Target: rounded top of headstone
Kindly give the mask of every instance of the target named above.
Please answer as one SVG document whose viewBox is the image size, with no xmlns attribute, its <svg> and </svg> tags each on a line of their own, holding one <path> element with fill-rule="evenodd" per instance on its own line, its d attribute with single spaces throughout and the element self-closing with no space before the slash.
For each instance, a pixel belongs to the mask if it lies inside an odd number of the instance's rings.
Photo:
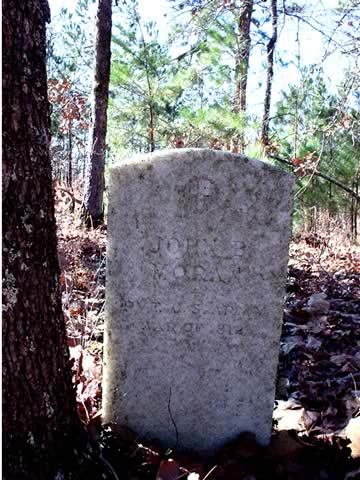
<svg viewBox="0 0 360 480">
<path fill-rule="evenodd" d="M 245 156 L 224 151 L 201 148 L 183 148 L 181 149 L 173 149 L 161 150 L 151 153 L 138 154 L 111 166 L 111 170 L 120 171 L 129 167 L 141 168 L 143 167 L 148 169 L 152 168 L 150 165 L 165 163 L 171 163 L 184 162 L 189 163 L 196 162 L 200 160 L 217 161 L 223 161 L 238 162 L 244 164 L 249 164 L 253 168 L 257 170 L 262 170 L 271 173 L 281 174 L 293 181 L 293 175 L 282 170 L 277 167 L 256 159 L 251 159 Z"/>
</svg>

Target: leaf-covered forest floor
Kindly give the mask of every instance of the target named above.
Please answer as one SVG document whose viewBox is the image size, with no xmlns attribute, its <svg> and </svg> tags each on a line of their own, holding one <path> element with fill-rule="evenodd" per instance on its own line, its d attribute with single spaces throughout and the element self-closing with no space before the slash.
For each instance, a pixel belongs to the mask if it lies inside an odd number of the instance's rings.
<svg viewBox="0 0 360 480">
<path fill-rule="evenodd" d="M 295 480 L 360 479 L 360 248 L 333 236 L 329 239 L 319 235 L 304 235 L 291 242 L 286 304 L 280 352 L 273 434 L 270 447 L 259 447 L 251 434 L 245 433 L 212 458 L 205 460 L 189 454 L 185 456 L 176 452 L 166 452 L 157 445 L 140 445 L 134 434 L 115 425 L 101 426 L 102 370 L 102 359 L 104 319 L 105 281 L 106 227 L 87 230 L 80 225 L 78 210 L 71 214 L 69 209 L 70 199 L 66 193 L 58 190 L 56 203 L 63 306 L 67 325 L 73 372 L 73 380 L 76 385 L 79 412 L 94 441 L 101 446 L 103 459 L 112 477 L 132 480 L 153 479 L 173 480 L 190 476 L 190 480 L 236 480 L 260 480 L 264 479 Z"/>
</svg>

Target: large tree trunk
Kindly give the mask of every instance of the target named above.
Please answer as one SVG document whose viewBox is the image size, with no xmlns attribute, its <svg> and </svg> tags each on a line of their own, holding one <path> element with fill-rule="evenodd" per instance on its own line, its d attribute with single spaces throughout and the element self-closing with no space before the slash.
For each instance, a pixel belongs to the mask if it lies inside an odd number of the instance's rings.
<svg viewBox="0 0 360 480">
<path fill-rule="evenodd" d="M 235 111 L 243 115 L 246 113 L 247 82 L 248 78 L 249 63 L 251 42 L 250 34 L 252 13 L 253 11 L 253 0 L 244 0 L 240 2 L 240 8 L 238 24 L 237 50 L 235 62 L 235 100 L 234 107 Z M 240 133 L 240 150 L 243 151 L 245 146 L 245 141 L 243 132 Z"/>
<path fill-rule="evenodd" d="M 104 175 L 106 146 L 107 114 L 108 97 L 110 73 L 111 44 L 112 12 L 112 0 L 98 0 L 96 23 L 95 60 L 95 74 L 93 90 L 92 127 L 91 126 L 89 145 L 89 155 L 86 173 L 85 184 L 83 216 L 86 224 L 95 226 L 103 221 L 103 209 Z"/>
<path fill-rule="evenodd" d="M 264 103 L 264 112 L 262 126 L 262 142 L 265 147 L 269 145 L 269 134 L 270 112 L 271 100 L 273 77 L 274 54 L 277 40 L 277 22 L 278 18 L 277 11 L 277 0 L 271 0 L 271 7 L 272 35 L 267 46 L 267 76 L 265 96 Z"/>
<path fill-rule="evenodd" d="M 58 284 L 59 277 L 49 145 L 50 134 L 45 59 L 45 24 L 50 16 L 47 0 L 3 0 L 3 215 L 3 338 L 3 478 L 9 480 L 69 478 L 67 468 L 71 470 L 87 445 L 83 429 L 77 414 L 74 389 L 72 385 L 65 327 Z M 79 456 L 75 458 L 75 447 Z"/>
</svg>

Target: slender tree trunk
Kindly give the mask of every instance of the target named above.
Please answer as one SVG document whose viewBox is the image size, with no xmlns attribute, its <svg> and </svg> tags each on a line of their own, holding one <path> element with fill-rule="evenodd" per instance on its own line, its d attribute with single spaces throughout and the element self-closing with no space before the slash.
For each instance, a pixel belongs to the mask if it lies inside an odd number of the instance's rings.
<svg viewBox="0 0 360 480">
<path fill-rule="evenodd" d="M 155 151 L 155 147 L 154 128 L 154 116 L 152 102 L 149 106 L 149 138 L 150 152 L 154 152 Z"/>
<path fill-rule="evenodd" d="M 155 152 L 155 138 L 154 134 L 155 130 L 154 121 L 154 115 L 153 96 L 150 79 L 149 72 L 149 67 L 146 47 L 145 40 L 143 40 L 144 55 L 145 61 L 145 66 L 147 82 L 148 90 L 148 109 L 149 115 L 148 124 L 149 144 L 149 148 L 150 152 Z"/>
<path fill-rule="evenodd" d="M 47 0 L 3 0 L 3 215 L 3 317 L 3 478 L 7 480 L 47 480 L 57 478 L 70 478 L 69 471 L 76 471 L 76 465 L 87 447 L 87 440 L 77 414 L 74 388 L 72 384 L 65 327 L 58 284 L 59 274 L 56 246 L 56 233 L 49 144 L 50 137 L 45 55 L 46 35 L 45 23 L 51 19 Z"/>
<path fill-rule="evenodd" d="M 235 111 L 243 115 L 246 113 L 247 95 L 247 85 L 250 53 L 251 41 L 250 34 L 252 13 L 253 11 L 253 0 L 242 0 L 240 6 L 240 10 L 238 24 L 237 51 L 235 62 L 235 103 L 234 107 Z M 245 139 L 242 131 L 240 134 L 240 149 L 243 153 L 245 146 Z"/>
<path fill-rule="evenodd" d="M 354 219 L 354 241 L 358 240 L 357 239 L 358 233 L 358 210 L 359 202 L 357 201 L 355 206 Z M 357 177 L 356 186 L 356 192 L 359 196 L 359 177 Z"/>
<path fill-rule="evenodd" d="M 267 74 L 266 89 L 264 103 L 264 111 L 262 127 L 262 142 L 265 147 L 269 145 L 269 131 L 270 113 L 271 99 L 273 78 L 274 54 L 276 46 L 277 38 L 277 22 L 278 18 L 277 11 L 277 0 L 271 0 L 271 7 L 272 35 L 267 46 Z"/>
<path fill-rule="evenodd" d="M 107 116 L 107 112 L 110 72 L 111 46 L 112 10 L 112 0 L 98 0 L 96 23 L 95 60 L 95 74 L 93 90 L 92 125 L 90 130 L 89 153 L 86 172 L 85 183 L 83 215 L 86 224 L 95 226 L 103 222 L 103 212 L 104 174 L 106 146 Z"/>
<path fill-rule="evenodd" d="M 148 55 L 148 49 L 142 29 L 140 21 L 139 16 L 137 16 L 137 21 L 142 38 L 142 44 L 144 55 L 144 64 L 146 76 L 148 95 L 147 101 L 148 105 L 148 110 L 149 114 L 148 121 L 149 148 L 150 152 L 155 152 L 155 134 L 154 115 L 153 92 L 151 83 L 150 72 L 150 67 Z"/>
<path fill-rule="evenodd" d="M 359 199 L 357 198 L 352 197 L 350 212 L 351 226 L 351 236 L 353 241 L 356 241 L 358 233 L 357 225 L 358 215 Z M 359 197 L 359 168 L 352 183 L 353 190 Z"/>
<path fill-rule="evenodd" d="M 72 126 L 70 121 L 68 136 L 68 177 L 67 186 L 71 188 L 72 188 L 72 176 L 73 178 L 72 167 Z"/>
</svg>

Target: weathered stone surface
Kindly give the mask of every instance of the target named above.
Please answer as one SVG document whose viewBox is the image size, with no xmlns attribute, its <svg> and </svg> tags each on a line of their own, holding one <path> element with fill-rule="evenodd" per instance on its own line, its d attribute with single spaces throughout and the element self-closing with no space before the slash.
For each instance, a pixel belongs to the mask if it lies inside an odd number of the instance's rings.
<svg viewBox="0 0 360 480">
<path fill-rule="evenodd" d="M 111 172 L 108 232 L 107 300 L 104 383 L 104 421 L 115 421 L 132 429 L 142 438 L 158 438 L 165 446 L 174 447 L 178 433 L 178 446 L 205 452 L 216 448 L 246 430 L 254 432 L 261 443 L 267 443 L 270 437 L 287 260 L 293 180 L 291 176 L 262 162 L 218 151 L 196 149 L 167 151 L 143 156 L 113 168 Z"/>
</svg>

